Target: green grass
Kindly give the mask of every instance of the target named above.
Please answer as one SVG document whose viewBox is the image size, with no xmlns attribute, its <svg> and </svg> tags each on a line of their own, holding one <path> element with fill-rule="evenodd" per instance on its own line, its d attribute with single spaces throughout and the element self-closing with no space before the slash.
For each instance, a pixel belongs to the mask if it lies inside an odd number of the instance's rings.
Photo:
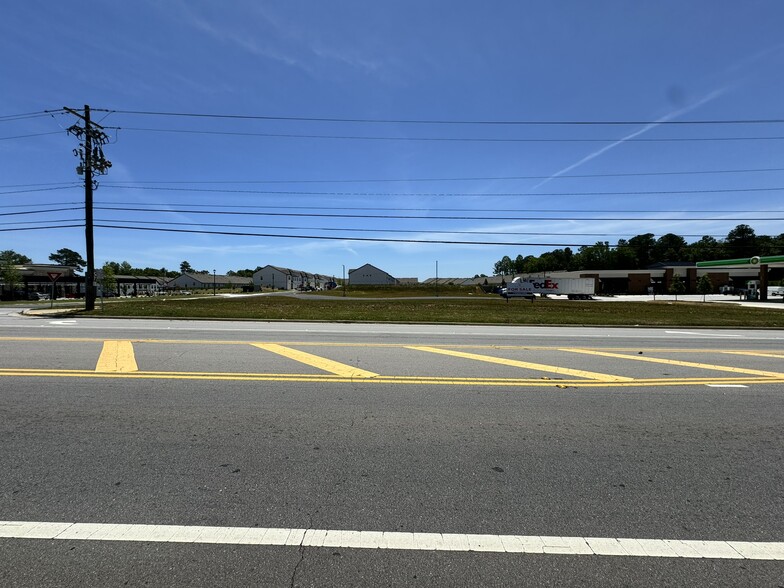
<svg viewBox="0 0 784 588">
<path fill-rule="evenodd" d="M 474 299 L 442 297 L 423 300 L 409 298 L 369 299 L 354 297 L 353 293 L 345 298 L 326 299 L 306 296 L 264 296 L 233 298 L 183 298 L 179 297 L 134 299 L 113 301 L 87 315 L 140 317 L 326 321 L 358 321 L 381 322 L 502 324 L 684 326 L 763 327 L 784 328 L 784 311 L 714 303 L 672 302 L 611 302 L 538 299 L 534 302 L 518 299 L 508 302 L 495 295 L 479 295 Z"/>
</svg>

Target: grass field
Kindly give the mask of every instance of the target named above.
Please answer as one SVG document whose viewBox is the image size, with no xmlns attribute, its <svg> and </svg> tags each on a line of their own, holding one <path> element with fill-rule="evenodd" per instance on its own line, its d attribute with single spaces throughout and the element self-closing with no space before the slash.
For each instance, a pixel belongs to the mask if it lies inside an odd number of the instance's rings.
<svg viewBox="0 0 784 588">
<path fill-rule="evenodd" d="M 345 321 L 431 323 L 586 325 L 765 327 L 784 328 L 784 311 L 713 303 L 675 302 L 614 302 L 538 299 L 534 302 L 518 299 L 507 301 L 496 295 L 477 295 L 459 298 L 440 293 L 438 298 L 417 299 L 415 294 L 393 298 L 383 298 L 379 291 L 363 290 L 363 295 L 351 291 L 345 298 L 339 294 L 333 298 L 303 294 L 292 296 L 256 296 L 225 298 L 157 297 L 113 301 L 91 313 L 79 313 L 100 316 L 245 319 L 266 320 Z"/>
</svg>

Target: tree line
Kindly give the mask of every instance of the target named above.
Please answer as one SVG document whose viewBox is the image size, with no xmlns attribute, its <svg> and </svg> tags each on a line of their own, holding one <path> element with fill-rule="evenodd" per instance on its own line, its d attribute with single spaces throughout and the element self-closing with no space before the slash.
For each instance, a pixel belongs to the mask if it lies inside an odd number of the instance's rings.
<svg viewBox="0 0 784 588">
<path fill-rule="evenodd" d="M 494 264 L 493 275 L 518 274 L 531 274 L 551 271 L 610 270 L 614 269 L 627 270 L 644 269 L 658 262 L 691 262 L 784 254 L 784 233 L 774 237 L 757 235 L 750 225 L 741 224 L 732 229 L 724 239 L 717 239 L 711 236 L 704 236 L 696 242 L 688 243 L 683 237 L 670 233 L 663 235 L 657 239 L 653 233 L 645 233 L 628 239 L 619 239 L 615 246 L 606 241 L 600 241 L 593 245 L 580 247 L 576 252 L 568 247 L 547 252 L 537 256 L 520 254 L 513 259 L 509 256 L 505 256 Z"/>
<path fill-rule="evenodd" d="M 118 262 L 114 261 L 108 261 L 100 268 L 105 272 L 111 272 L 114 276 L 121 275 L 130 275 L 150 277 L 175 278 L 182 273 L 213 274 L 209 269 L 195 270 L 187 260 L 180 263 L 179 271 L 170 270 L 165 267 L 158 268 L 146 267 L 135 267 L 127 261 Z M 7 282 L 18 282 L 15 275 L 19 272 L 13 266 L 26 265 L 34 263 L 30 257 L 12 250 L 0 251 L 0 278 L 11 277 Z M 55 264 L 72 267 L 79 272 L 84 270 L 86 262 L 78 252 L 66 248 L 62 248 L 49 255 L 48 259 Z M 227 272 L 228 276 L 250 277 L 262 267 L 258 266 L 254 269 L 246 268 Z"/>
</svg>

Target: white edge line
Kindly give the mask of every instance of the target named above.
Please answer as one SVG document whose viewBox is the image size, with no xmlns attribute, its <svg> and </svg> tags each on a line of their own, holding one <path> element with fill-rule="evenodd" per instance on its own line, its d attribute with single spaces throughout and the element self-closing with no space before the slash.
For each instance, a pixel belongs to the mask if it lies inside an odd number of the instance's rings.
<svg viewBox="0 0 784 588">
<path fill-rule="evenodd" d="M 377 549 L 507 553 L 514 554 L 591 555 L 615 557 L 652 557 L 720 559 L 751 559 L 784 561 L 784 542 L 712 541 L 665 539 L 540 536 L 511 535 L 401 532 L 280 528 L 219 527 L 170 525 L 14 521 L 0 521 L 0 539 L 27 539 L 127 541 L 170 543 L 185 543 L 322 547 L 357 549 Z"/>
</svg>

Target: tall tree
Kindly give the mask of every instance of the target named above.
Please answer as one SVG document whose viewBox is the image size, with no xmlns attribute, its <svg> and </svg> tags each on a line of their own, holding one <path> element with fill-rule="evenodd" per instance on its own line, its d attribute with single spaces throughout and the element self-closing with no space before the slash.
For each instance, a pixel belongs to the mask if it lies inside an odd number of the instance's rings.
<svg viewBox="0 0 784 588">
<path fill-rule="evenodd" d="M 183 273 L 188 273 L 193 272 L 193 268 L 192 267 L 188 261 L 183 261 L 180 265 L 180 272 Z"/>
<path fill-rule="evenodd" d="M 688 246 L 684 238 L 672 233 L 667 233 L 656 240 L 652 253 L 655 262 L 678 261 L 683 261 L 686 259 Z"/>
<path fill-rule="evenodd" d="M 0 252 L 0 278 L 3 282 L 4 288 L 8 290 L 10 296 L 13 297 L 16 286 L 21 280 L 21 273 L 16 266 L 21 264 L 16 263 L 17 258 L 12 250 Z"/>
<path fill-rule="evenodd" d="M 729 256 L 735 258 L 750 257 L 757 254 L 756 248 L 757 244 L 757 239 L 754 229 L 748 225 L 744 224 L 740 224 L 730 231 L 725 241 L 725 246 Z"/>
<path fill-rule="evenodd" d="M 688 246 L 688 261 L 706 261 L 723 259 L 726 255 L 723 244 L 712 236 L 703 236 L 700 240 Z"/>
<path fill-rule="evenodd" d="M 62 248 L 49 255 L 49 259 L 59 265 L 69 266 L 73 267 L 78 271 L 83 271 L 86 262 L 78 252 L 66 248 Z"/>
<path fill-rule="evenodd" d="M 503 256 L 503 258 L 494 265 L 494 275 L 502 275 L 509 274 L 513 273 L 514 269 L 514 264 L 509 256 Z"/>
<path fill-rule="evenodd" d="M 111 292 L 113 293 L 116 286 L 116 276 L 111 262 L 106 262 L 103 266 L 101 271 L 99 283 L 101 287 L 102 295 L 103 296 Z"/>
<path fill-rule="evenodd" d="M 641 269 L 646 268 L 654 262 L 652 258 L 652 252 L 656 242 L 653 233 L 646 233 L 630 238 L 627 244 L 629 248 L 633 253 L 636 258 L 636 268 Z"/>
<path fill-rule="evenodd" d="M 6 250 L 4 251 L 0 251 L 0 260 L 11 264 L 18 265 L 24 265 L 33 263 L 32 259 L 22 254 L 20 254 L 12 250 Z"/>
</svg>

